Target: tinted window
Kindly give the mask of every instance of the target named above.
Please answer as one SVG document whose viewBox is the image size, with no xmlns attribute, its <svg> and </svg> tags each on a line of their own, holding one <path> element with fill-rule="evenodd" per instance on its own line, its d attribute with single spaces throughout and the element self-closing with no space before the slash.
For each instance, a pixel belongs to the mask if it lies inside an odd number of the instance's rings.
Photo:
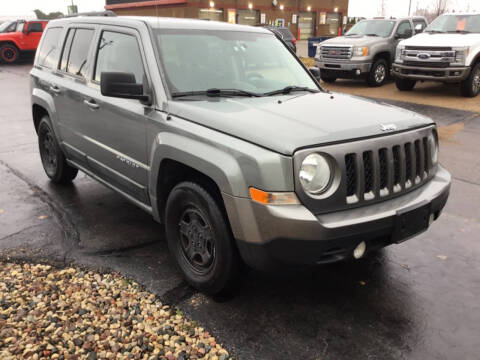
<svg viewBox="0 0 480 360">
<path fill-rule="evenodd" d="M 407 34 L 408 30 L 412 31 L 412 28 L 410 22 L 402 22 L 398 27 L 396 34 L 401 35 Z M 412 35 L 412 32 L 411 33 Z"/>
<path fill-rule="evenodd" d="M 43 30 L 42 23 L 30 23 L 28 27 L 28 31 L 32 33 L 33 32 L 42 32 Z"/>
<path fill-rule="evenodd" d="M 425 29 L 427 25 L 425 21 L 421 20 L 415 20 L 413 21 L 414 25 L 414 28 L 416 33 L 421 32 Z"/>
<path fill-rule="evenodd" d="M 68 57 L 68 61 L 66 63 L 65 71 L 74 75 L 80 76 L 84 77 L 86 72 L 86 68 L 88 56 L 88 51 L 94 34 L 94 30 L 88 29 L 76 29 L 71 44 Z M 64 54 L 67 49 L 65 46 Z M 63 56 L 62 58 L 62 64 L 63 62 Z"/>
<path fill-rule="evenodd" d="M 59 47 L 59 42 L 62 29 L 60 28 L 51 28 L 46 31 L 43 39 L 41 48 L 39 49 L 38 58 L 38 65 L 43 66 L 50 68 L 54 68 L 57 61 L 60 48 Z"/>
<path fill-rule="evenodd" d="M 144 72 L 142 60 L 137 40 L 134 36 L 114 32 L 104 31 L 101 38 L 98 49 L 97 60 L 94 80 L 100 81 L 102 71 L 103 72 L 125 72 L 134 73 L 137 83 L 142 83 Z"/>
</svg>

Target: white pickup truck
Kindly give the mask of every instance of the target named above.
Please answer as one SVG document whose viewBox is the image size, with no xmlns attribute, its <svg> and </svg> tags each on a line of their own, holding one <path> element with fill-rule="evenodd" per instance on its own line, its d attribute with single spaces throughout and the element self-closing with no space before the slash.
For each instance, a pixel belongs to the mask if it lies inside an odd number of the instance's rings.
<svg viewBox="0 0 480 360">
<path fill-rule="evenodd" d="M 417 81 L 438 81 L 446 83 L 459 83 L 462 95 L 466 97 L 476 97 L 480 91 L 480 14 L 446 14 L 438 17 L 426 28 L 424 32 L 413 37 L 402 41 L 397 46 L 395 62 L 393 66 L 393 73 L 396 79 L 396 87 L 402 91 L 409 91 L 413 89 Z"/>
</svg>

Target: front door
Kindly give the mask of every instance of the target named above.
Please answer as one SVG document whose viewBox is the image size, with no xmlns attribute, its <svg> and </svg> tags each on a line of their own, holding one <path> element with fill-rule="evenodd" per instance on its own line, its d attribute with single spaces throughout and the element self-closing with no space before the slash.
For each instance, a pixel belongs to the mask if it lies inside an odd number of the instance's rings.
<svg viewBox="0 0 480 360">
<path fill-rule="evenodd" d="M 142 104 L 137 100 L 101 96 L 100 83 L 102 72 L 125 72 L 134 74 L 137 83 L 144 83 L 146 76 L 140 36 L 136 31 L 123 28 L 109 27 L 104 27 L 101 31 L 95 46 L 95 63 L 92 67 L 91 81 L 82 99 L 86 113 L 82 130 L 85 141 L 85 149 L 88 165 L 91 170 L 110 184 L 128 195 L 148 205 L 149 201 L 147 188 L 149 169 L 146 146 L 146 122 L 151 108 Z"/>
<path fill-rule="evenodd" d="M 25 36 L 24 48 L 30 50 L 36 50 L 42 35 L 43 31 L 44 23 L 40 22 L 29 22 L 24 30 Z"/>
</svg>

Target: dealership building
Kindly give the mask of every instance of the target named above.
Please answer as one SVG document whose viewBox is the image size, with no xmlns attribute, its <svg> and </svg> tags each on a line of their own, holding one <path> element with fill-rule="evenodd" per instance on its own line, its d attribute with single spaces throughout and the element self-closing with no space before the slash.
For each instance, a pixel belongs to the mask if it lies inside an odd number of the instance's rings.
<svg viewBox="0 0 480 360">
<path fill-rule="evenodd" d="M 320 36 L 337 35 L 340 28 L 346 25 L 348 4 L 348 0 L 146 0 L 106 0 L 105 9 L 114 11 L 119 15 L 156 16 L 187 18 L 194 18 L 219 21 L 256 26 L 269 24 L 289 27 L 290 31 L 299 39 L 306 39 L 312 36 Z"/>
</svg>

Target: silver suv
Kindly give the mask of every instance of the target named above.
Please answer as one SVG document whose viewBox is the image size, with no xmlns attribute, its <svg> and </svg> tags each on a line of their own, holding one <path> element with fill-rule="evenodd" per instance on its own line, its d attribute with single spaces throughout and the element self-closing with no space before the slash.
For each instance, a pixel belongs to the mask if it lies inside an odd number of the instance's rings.
<svg viewBox="0 0 480 360">
<path fill-rule="evenodd" d="M 338 78 L 365 78 L 369 86 L 375 87 L 383 85 L 390 75 L 390 69 L 395 57 L 395 51 L 399 40 L 410 38 L 415 33 L 422 32 L 427 25 L 426 20 L 422 17 L 412 17 L 414 18 L 391 19 L 374 19 L 361 21 L 354 25 L 344 36 L 326 40 L 318 45 L 314 63 L 320 69 L 322 81 L 333 82 Z"/>
<path fill-rule="evenodd" d="M 143 209 L 165 225 L 168 246 L 179 268 L 192 286 L 211 294 L 226 290 L 239 273 L 242 261 L 255 268 L 270 269 L 281 264 L 320 264 L 364 256 L 368 251 L 403 241 L 425 230 L 439 215 L 449 196 L 450 174 L 437 163 L 438 140 L 435 124 L 429 119 L 411 112 L 344 95 L 327 93 L 285 44 L 266 29 L 203 21 L 159 18 L 84 17 L 51 21 L 44 33 L 31 75 L 33 123 L 38 135 L 40 155 L 46 173 L 54 183 L 70 182 L 81 170 Z"/>
</svg>

